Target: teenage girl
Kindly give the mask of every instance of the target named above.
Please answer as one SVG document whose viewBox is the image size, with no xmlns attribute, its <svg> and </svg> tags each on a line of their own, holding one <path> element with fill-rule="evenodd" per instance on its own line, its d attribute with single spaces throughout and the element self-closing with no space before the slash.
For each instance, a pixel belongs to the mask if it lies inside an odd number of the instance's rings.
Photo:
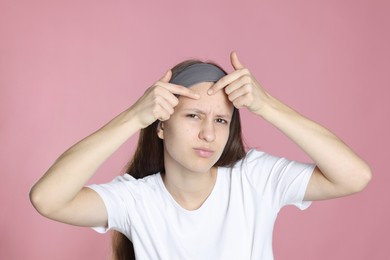
<svg viewBox="0 0 390 260">
<path fill-rule="evenodd" d="M 215 64 L 192 60 L 181 63 L 170 70 L 141 96 L 138 101 L 98 130 L 65 151 L 33 187 L 30 193 L 32 203 L 41 215 L 54 220 L 74 225 L 92 227 L 100 233 L 115 229 L 114 244 L 114 259 L 120 259 L 268 259 L 273 259 L 272 246 L 272 231 L 277 214 L 284 205 L 294 205 L 301 209 L 307 208 L 311 201 L 329 199 L 353 194 L 365 188 L 371 178 L 370 167 L 330 131 L 293 110 L 268 93 L 239 61 L 236 53 L 232 52 L 231 61 L 234 71 L 228 74 Z M 245 108 L 281 131 L 311 157 L 315 164 L 305 164 L 274 156 L 254 149 L 246 151 L 242 143 L 239 111 Z M 141 130 L 137 148 L 125 175 L 116 177 L 111 183 L 84 187 L 100 165 L 134 134 Z"/>
</svg>

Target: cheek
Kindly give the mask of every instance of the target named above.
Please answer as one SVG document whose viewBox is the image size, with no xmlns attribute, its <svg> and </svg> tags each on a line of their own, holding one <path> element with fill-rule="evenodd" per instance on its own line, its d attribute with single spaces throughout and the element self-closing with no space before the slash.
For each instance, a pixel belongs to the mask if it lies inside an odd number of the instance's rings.
<svg viewBox="0 0 390 260">
<path fill-rule="evenodd" d="M 173 127 L 168 129 L 170 131 L 166 132 L 168 133 L 170 137 L 179 138 L 183 136 L 184 137 L 188 134 L 195 131 L 195 127 L 192 127 L 187 125 L 181 124 L 182 125 L 177 125 Z"/>
<path fill-rule="evenodd" d="M 168 124 L 164 130 L 164 141 L 166 144 L 179 145 L 187 140 L 187 143 L 189 138 L 193 139 L 193 135 L 194 129 L 190 127 L 183 125 L 176 125 Z"/>
<path fill-rule="evenodd" d="M 226 145 L 227 141 L 228 141 L 229 135 L 230 132 L 228 126 L 226 129 L 225 127 L 216 132 L 217 137 L 221 144 Z"/>
<path fill-rule="evenodd" d="M 227 133 L 225 137 L 224 144 L 226 145 L 229 138 L 229 133 Z"/>
</svg>

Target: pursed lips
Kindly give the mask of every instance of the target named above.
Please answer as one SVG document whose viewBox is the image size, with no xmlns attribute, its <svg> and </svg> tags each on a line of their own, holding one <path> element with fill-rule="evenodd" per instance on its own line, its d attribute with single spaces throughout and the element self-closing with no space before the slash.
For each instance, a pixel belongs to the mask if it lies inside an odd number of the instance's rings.
<svg viewBox="0 0 390 260">
<path fill-rule="evenodd" d="M 198 148 L 193 148 L 195 151 L 200 157 L 207 158 L 211 157 L 213 155 L 214 151 L 208 148 L 205 148 L 202 147 Z"/>
</svg>

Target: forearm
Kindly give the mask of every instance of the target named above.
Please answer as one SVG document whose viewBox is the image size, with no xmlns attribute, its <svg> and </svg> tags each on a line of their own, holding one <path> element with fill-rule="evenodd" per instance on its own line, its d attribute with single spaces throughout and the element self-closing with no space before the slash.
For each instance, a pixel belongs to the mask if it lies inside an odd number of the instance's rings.
<svg viewBox="0 0 390 260">
<path fill-rule="evenodd" d="M 71 147 L 60 156 L 37 183 L 33 187 L 30 194 L 32 202 L 37 209 L 44 207 L 43 211 L 53 211 L 64 206 L 73 199 L 86 183 L 93 175 L 101 164 L 121 146 L 131 136 L 140 129 L 139 125 L 134 116 L 132 110 L 126 110 L 100 129 Z"/>
<path fill-rule="evenodd" d="M 336 136 L 327 129 L 322 126 L 303 116 L 298 113 L 273 97 L 269 97 L 262 109 L 261 113 L 257 113 L 281 131 L 294 142 L 305 151 L 305 153 L 311 157 L 326 178 L 336 186 L 347 191 L 345 192 L 362 189 L 366 184 L 371 175 L 370 170 L 368 165 L 345 144 Z"/>
</svg>

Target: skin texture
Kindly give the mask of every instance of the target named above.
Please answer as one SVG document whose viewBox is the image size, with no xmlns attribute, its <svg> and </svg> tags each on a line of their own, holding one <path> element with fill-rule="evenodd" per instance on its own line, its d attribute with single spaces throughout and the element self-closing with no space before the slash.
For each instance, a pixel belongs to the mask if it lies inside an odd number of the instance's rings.
<svg viewBox="0 0 390 260">
<path fill-rule="evenodd" d="M 317 165 L 306 190 L 305 200 L 316 200 L 329 199 L 352 194 L 363 190 L 372 178 L 369 166 L 334 134 L 320 125 L 301 115 L 266 92 L 249 70 L 242 65 L 234 51 L 230 57 L 233 71 L 215 83 L 201 83 L 189 88 L 168 83 L 172 74 L 170 70 L 159 80 L 152 85 L 138 101 L 98 130 L 74 145 L 64 152 L 33 187 L 30 193 L 31 202 L 42 215 L 58 221 L 81 226 L 107 226 L 107 212 L 101 199 L 93 190 L 83 187 L 100 165 L 136 132 L 158 120 L 163 121 L 157 132 L 158 136 L 165 141 L 164 148 L 166 171 L 164 182 L 169 191 L 179 204 L 188 209 L 197 209 L 210 193 L 215 182 L 217 172 L 212 166 L 218 158 L 227 140 L 228 128 L 221 120 L 230 121 L 232 106 L 242 110 L 244 107 L 282 132 L 306 152 Z M 203 151 L 207 148 L 214 152 Z"/>
</svg>

